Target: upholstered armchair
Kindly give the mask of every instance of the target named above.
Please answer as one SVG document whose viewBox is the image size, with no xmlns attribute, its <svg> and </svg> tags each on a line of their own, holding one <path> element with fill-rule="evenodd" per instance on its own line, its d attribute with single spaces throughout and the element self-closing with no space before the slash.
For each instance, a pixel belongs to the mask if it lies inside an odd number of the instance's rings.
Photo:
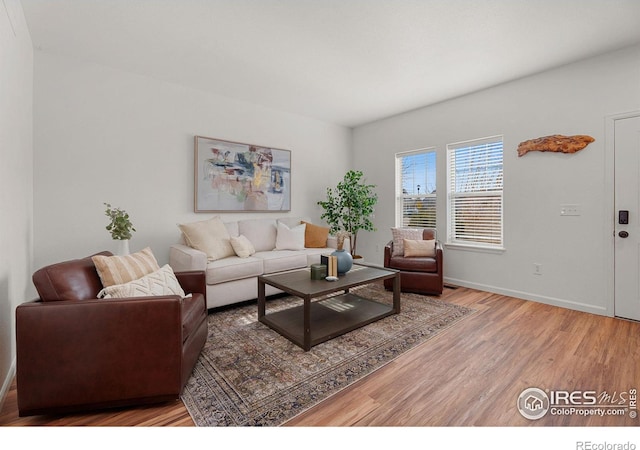
<svg viewBox="0 0 640 450">
<path fill-rule="evenodd" d="M 89 410 L 161 402 L 178 398 L 193 369 L 207 336 L 207 312 L 205 304 L 205 272 L 174 273 L 187 296 L 173 295 L 97 299 L 103 285 L 91 257 L 57 263 L 43 268 L 34 273 L 33 280 L 40 298 L 20 305 L 16 308 L 17 377 L 18 407 L 20 416 Z M 97 255 L 112 256 L 108 251 Z"/>
<path fill-rule="evenodd" d="M 437 240 L 435 230 L 427 228 L 423 229 L 393 229 L 394 237 L 384 248 L 384 267 L 400 270 L 401 291 L 423 294 L 441 295 L 443 290 L 443 251 L 441 243 Z M 392 283 L 385 280 L 385 288 L 388 290 L 392 289 Z"/>
</svg>

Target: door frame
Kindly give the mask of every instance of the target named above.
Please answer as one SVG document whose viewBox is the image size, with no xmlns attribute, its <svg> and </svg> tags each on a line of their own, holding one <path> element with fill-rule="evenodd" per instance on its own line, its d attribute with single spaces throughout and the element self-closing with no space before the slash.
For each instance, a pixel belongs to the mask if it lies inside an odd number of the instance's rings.
<svg viewBox="0 0 640 450">
<path fill-rule="evenodd" d="M 606 312 L 608 316 L 615 317 L 615 226 L 616 228 L 615 218 L 616 214 L 615 209 L 615 122 L 619 120 L 637 117 L 640 116 L 640 110 L 605 116 L 605 159 L 604 163 L 605 171 L 605 206 L 604 210 L 608 212 L 605 216 L 604 221 L 605 238 L 604 246 L 605 252 L 604 259 L 606 274 Z"/>
</svg>

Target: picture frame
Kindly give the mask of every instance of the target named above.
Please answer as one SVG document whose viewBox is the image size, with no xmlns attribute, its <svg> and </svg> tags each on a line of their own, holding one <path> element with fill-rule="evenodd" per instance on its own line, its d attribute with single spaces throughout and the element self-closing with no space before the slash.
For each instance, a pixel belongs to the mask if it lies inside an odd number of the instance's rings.
<svg viewBox="0 0 640 450">
<path fill-rule="evenodd" d="M 283 212 L 291 210 L 291 151 L 264 146 L 236 142 L 201 136 L 194 136 L 194 212 Z"/>
</svg>

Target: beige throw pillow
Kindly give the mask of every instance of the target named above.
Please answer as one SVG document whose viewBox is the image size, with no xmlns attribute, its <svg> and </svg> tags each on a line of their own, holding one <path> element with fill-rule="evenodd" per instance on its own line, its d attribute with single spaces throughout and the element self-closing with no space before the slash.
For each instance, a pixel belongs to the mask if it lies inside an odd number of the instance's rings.
<svg viewBox="0 0 640 450">
<path fill-rule="evenodd" d="M 140 251 L 129 255 L 119 256 L 112 256 L 96 255 L 91 258 L 93 262 L 104 287 L 126 283 L 140 278 L 148 274 L 160 269 L 159 265 L 150 248 L 148 247 Z"/>
<path fill-rule="evenodd" d="M 98 294 L 98 298 L 124 298 L 150 296 L 156 296 L 177 295 L 184 297 L 185 293 L 178 281 L 171 267 L 167 264 L 160 269 L 131 282 L 110 286 L 105 288 Z"/>
<path fill-rule="evenodd" d="M 191 247 L 206 253 L 209 260 L 217 260 L 229 256 L 233 256 L 235 253 L 230 241 L 230 237 L 229 232 L 220 218 L 217 216 L 210 219 L 202 221 L 178 225 L 184 236 L 186 243 Z"/>
<path fill-rule="evenodd" d="M 393 240 L 393 251 L 392 256 L 404 256 L 404 246 L 403 239 L 417 240 L 421 240 L 423 235 L 423 230 L 420 228 L 391 228 Z"/>
<path fill-rule="evenodd" d="M 435 257 L 435 240 L 414 240 L 404 239 L 403 246 L 404 244 L 404 257 Z"/>
<path fill-rule="evenodd" d="M 229 238 L 236 255 L 241 258 L 246 258 L 256 253 L 256 251 L 253 245 L 246 236 L 242 235 L 238 236 Z"/>
</svg>

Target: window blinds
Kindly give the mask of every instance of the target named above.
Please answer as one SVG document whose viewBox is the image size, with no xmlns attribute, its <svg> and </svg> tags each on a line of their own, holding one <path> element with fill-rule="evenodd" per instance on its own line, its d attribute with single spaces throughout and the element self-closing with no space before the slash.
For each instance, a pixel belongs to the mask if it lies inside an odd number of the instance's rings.
<svg viewBox="0 0 640 450">
<path fill-rule="evenodd" d="M 503 147 L 502 136 L 484 139 L 448 145 L 448 208 L 449 222 L 448 237 L 449 242 L 492 247 L 503 247 Z"/>
<path fill-rule="evenodd" d="M 424 228 L 436 228 L 436 153 L 434 149 L 430 149 L 396 154 L 396 158 L 397 202 L 396 210 L 397 214 L 396 225 L 401 227 Z"/>
</svg>

